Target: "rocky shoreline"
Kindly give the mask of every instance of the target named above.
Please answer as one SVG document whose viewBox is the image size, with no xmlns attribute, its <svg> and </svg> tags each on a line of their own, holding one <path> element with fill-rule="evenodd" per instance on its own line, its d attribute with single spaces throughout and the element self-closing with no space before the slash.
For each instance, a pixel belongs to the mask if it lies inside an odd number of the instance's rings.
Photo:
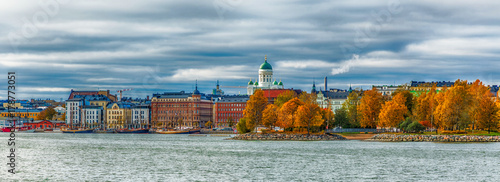
<svg viewBox="0 0 500 182">
<path fill-rule="evenodd" d="M 269 140 L 280 141 L 284 140 L 299 141 L 323 141 L 342 140 L 347 140 L 346 138 L 340 135 L 332 134 L 320 134 L 322 135 L 314 134 L 309 135 L 305 134 L 286 134 L 274 133 L 266 134 L 246 133 L 248 134 L 243 134 L 235 136 L 231 138 L 227 138 L 230 140 Z"/>
<path fill-rule="evenodd" d="M 397 142 L 500 142 L 500 136 L 485 136 L 463 135 L 406 135 L 386 134 L 379 134 L 372 137 L 369 141 L 374 141 Z"/>
</svg>

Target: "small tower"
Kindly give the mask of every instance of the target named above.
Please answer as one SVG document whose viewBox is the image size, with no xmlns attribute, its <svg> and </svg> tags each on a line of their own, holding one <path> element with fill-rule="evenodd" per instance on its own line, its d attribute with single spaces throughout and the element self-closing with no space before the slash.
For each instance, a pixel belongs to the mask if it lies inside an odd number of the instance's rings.
<svg viewBox="0 0 500 182">
<path fill-rule="evenodd" d="M 311 93 L 317 93 L 315 83 L 315 81 L 313 81 L 313 84 L 312 88 Z"/>
</svg>

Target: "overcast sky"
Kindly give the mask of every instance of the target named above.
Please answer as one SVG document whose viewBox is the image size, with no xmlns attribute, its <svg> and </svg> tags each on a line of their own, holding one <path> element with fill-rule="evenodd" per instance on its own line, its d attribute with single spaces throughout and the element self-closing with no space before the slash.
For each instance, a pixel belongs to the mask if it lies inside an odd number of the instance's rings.
<svg viewBox="0 0 500 182">
<path fill-rule="evenodd" d="M 20 0 L 12 1 L 2 0 L 0 22 L 0 66 L 2 83 L 0 99 L 6 99 L 7 71 L 15 71 L 17 75 L 17 96 L 24 99 L 35 98 L 68 99 L 70 89 L 108 89 L 115 93 L 119 89 L 134 88 L 123 96 L 142 97 L 158 92 L 183 90 L 191 92 L 197 79 L 200 92 L 210 93 L 219 79 L 221 86 L 246 86 L 250 79 L 255 80 L 258 75 L 258 69 L 266 54 L 274 72 L 274 78 L 282 80 L 287 88 L 296 88 L 310 91 L 313 80 L 323 89 L 323 78 L 328 75 L 329 88 L 346 89 L 350 86 L 367 88 L 371 85 L 408 83 L 412 80 L 427 81 L 453 81 L 459 78 L 470 80 L 480 79 L 487 84 L 500 84 L 500 14 L 498 10 L 500 1 L 478 1 L 434 0 L 413 2 L 384 0 L 346 1 L 275 0 L 271 1 L 257 0 L 248 1 L 238 0 L 190 0 L 176 1 L 154 0 L 129 1 L 125 0 L 64 0 L 59 2 L 55 0 Z M 223 88 L 225 92 L 231 94 L 246 93 L 246 89 Z"/>
</svg>

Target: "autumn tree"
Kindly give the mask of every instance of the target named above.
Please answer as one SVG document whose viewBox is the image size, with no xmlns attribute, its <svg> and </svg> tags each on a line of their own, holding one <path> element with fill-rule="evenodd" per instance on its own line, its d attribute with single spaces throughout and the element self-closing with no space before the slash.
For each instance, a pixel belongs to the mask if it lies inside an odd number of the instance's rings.
<svg viewBox="0 0 500 182">
<path fill-rule="evenodd" d="M 361 92 L 356 90 L 355 90 L 350 93 L 349 93 L 348 97 L 344 103 L 342 108 L 346 110 L 347 114 L 347 117 L 349 122 L 349 126 L 355 128 L 360 127 L 360 121 L 359 123 L 360 116 L 358 113 L 358 107 L 360 103 L 361 96 Z"/>
<path fill-rule="evenodd" d="M 326 125 L 326 129 L 329 129 L 335 126 L 335 116 L 334 112 L 330 109 L 329 108 L 326 108 L 322 109 L 322 116 L 323 120 Z"/>
<path fill-rule="evenodd" d="M 252 130 L 258 125 L 262 124 L 262 114 L 268 103 L 267 99 L 264 95 L 264 92 L 259 89 L 254 92 L 254 93 L 247 102 L 246 108 L 245 108 L 244 112 L 244 116 L 246 119 L 246 128 Z"/>
<path fill-rule="evenodd" d="M 212 121 L 209 121 L 205 123 L 205 127 L 208 128 L 212 128 Z"/>
<path fill-rule="evenodd" d="M 265 126 L 269 128 L 273 128 L 276 124 L 278 120 L 278 113 L 279 109 L 278 106 L 277 106 L 273 104 L 269 104 L 263 112 L 263 116 L 262 120 L 264 125 Z"/>
<path fill-rule="evenodd" d="M 361 98 L 359 106 L 358 111 L 361 117 L 360 122 L 360 126 L 364 128 L 375 128 L 377 123 L 378 117 L 381 109 L 382 103 L 381 98 L 382 100 L 382 94 L 378 92 L 378 91 L 374 86 L 372 90 L 365 91 L 363 97 Z"/>
<path fill-rule="evenodd" d="M 46 114 L 45 110 L 43 111 L 42 111 L 37 115 L 36 120 L 45 120 L 46 118 Z"/>
<path fill-rule="evenodd" d="M 394 96 L 392 100 L 387 102 L 383 105 L 379 115 L 379 120 L 378 125 L 381 127 L 396 127 L 400 124 L 399 123 L 405 119 L 405 114 L 407 114 L 408 110 L 405 104 L 406 100 L 406 97 L 402 91 Z"/>
<path fill-rule="evenodd" d="M 54 119 L 54 115 L 55 117 L 57 113 L 57 111 L 55 111 L 53 107 L 48 107 L 48 108 L 43 111 L 45 111 L 46 119 L 50 120 Z"/>
<path fill-rule="evenodd" d="M 468 88 L 467 81 L 457 80 L 452 88 L 442 93 L 438 94 L 437 99 L 439 104 L 434 112 L 436 124 L 445 128 L 450 129 L 458 128 L 460 130 L 461 127 L 466 127 L 469 123 L 470 119 L 469 114 L 467 108 L 470 104 L 471 98 L 467 90 Z"/>
<path fill-rule="evenodd" d="M 282 93 L 279 94 L 275 100 L 274 103 L 279 108 L 281 108 L 283 104 L 296 97 L 297 97 L 297 93 L 292 90 L 287 90 Z"/>
<path fill-rule="evenodd" d="M 239 134 L 242 134 L 250 132 L 252 130 L 249 130 L 246 126 L 246 118 L 241 118 L 239 122 L 236 125 L 237 130 Z"/>
<path fill-rule="evenodd" d="M 429 121 L 431 126 L 429 127 L 436 127 L 437 130 L 437 128 L 434 123 L 434 112 L 438 104 L 437 100 L 436 99 L 436 84 L 434 84 L 428 92 L 424 92 L 421 94 L 416 98 L 415 113 L 416 118 L 420 121 Z"/>
<path fill-rule="evenodd" d="M 280 109 L 278 114 L 278 118 L 277 125 L 278 126 L 285 129 L 287 128 L 291 128 L 295 126 L 294 121 L 295 123 L 296 112 L 299 106 L 305 104 L 296 97 L 290 100 L 284 104 L 283 105 Z"/>
<path fill-rule="evenodd" d="M 478 128 L 486 130 L 490 133 L 492 129 L 497 127 L 499 124 L 499 120 L 498 116 L 499 112 L 499 109 L 494 101 L 490 98 L 490 93 L 486 93 L 480 98 L 479 103 L 477 110 L 477 115 L 475 116 L 477 120 L 477 124 Z"/>
<path fill-rule="evenodd" d="M 397 95 L 398 94 L 400 94 L 404 96 L 404 100 L 405 100 L 404 104 L 408 111 L 409 112 L 405 113 L 405 117 L 407 117 L 411 115 L 414 109 L 415 102 L 414 99 L 414 95 L 408 90 L 401 88 L 399 88 L 394 92 L 392 94 L 393 97 Z"/>
<path fill-rule="evenodd" d="M 323 122 L 321 111 L 321 109 L 317 104 L 313 104 L 307 103 L 302 105 L 297 108 L 295 126 L 298 127 L 306 127 L 307 129 L 308 134 L 310 134 L 311 128 L 313 126 L 320 126 Z"/>
<path fill-rule="evenodd" d="M 474 129 L 476 128 L 476 124 L 484 116 L 482 112 L 483 108 L 481 108 L 483 104 L 485 104 L 490 105 L 486 103 L 481 103 L 485 97 L 489 99 L 492 95 L 489 88 L 487 87 L 479 80 L 479 79 L 472 83 L 468 89 L 468 92 L 471 98 L 470 102 L 470 106 L 468 108 L 472 126 L 471 128 Z"/>
</svg>

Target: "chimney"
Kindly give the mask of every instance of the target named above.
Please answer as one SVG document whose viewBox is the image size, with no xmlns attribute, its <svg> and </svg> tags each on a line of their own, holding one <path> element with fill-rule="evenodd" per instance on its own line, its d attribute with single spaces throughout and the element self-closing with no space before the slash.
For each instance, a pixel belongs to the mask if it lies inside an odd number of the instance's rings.
<svg viewBox="0 0 500 182">
<path fill-rule="evenodd" d="M 148 95 L 146 100 L 149 100 L 149 95 Z"/>
<path fill-rule="evenodd" d="M 325 77 L 324 81 L 324 85 L 325 91 L 328 91 L 327 82 L 327 77 Z"/>
</svg>

